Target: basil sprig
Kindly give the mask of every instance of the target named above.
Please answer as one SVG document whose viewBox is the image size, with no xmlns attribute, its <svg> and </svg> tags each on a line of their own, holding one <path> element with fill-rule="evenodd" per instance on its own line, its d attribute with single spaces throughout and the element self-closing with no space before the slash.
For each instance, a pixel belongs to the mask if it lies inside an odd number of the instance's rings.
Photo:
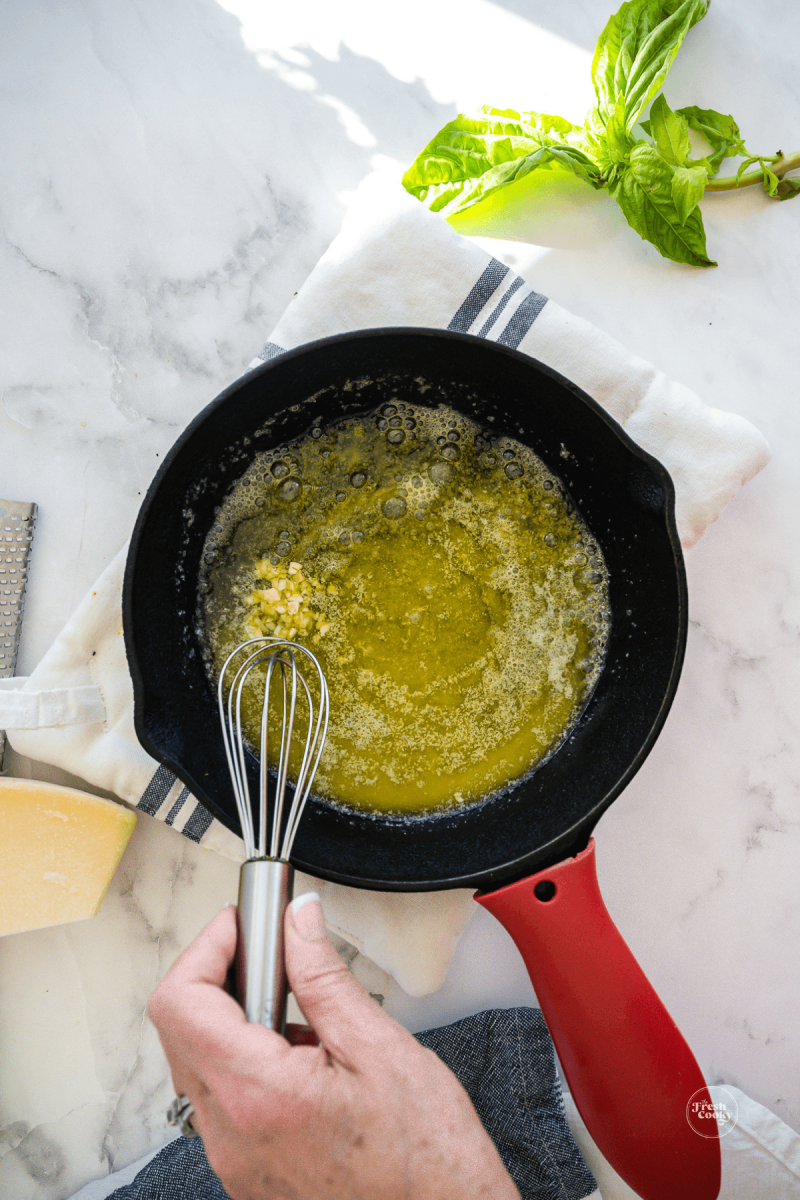
<svg viewBox="0 0 800 1200">
<path fill-rule="evenodd" d="M 763 156 L 748 152 L 733 117 L 693 106 L 673 111 L 660 91 L 686 34 L 707 12 L 709 0 L 628 0 L 609 20 L 598 41 L 591 68 L 596 100 L 582 127 L 554 115 L 485 107 L 473 114 L 461 114 L 443 128 L 423 150 L 402 178 L 405 188 L 433 210 L 449 217 L 482 201 L 532 172 L 570 172 L 596 189 L 606 189 L 621 208 L 629 225 L 667 258 L 690 265 L 716 266 L 707 254 L 699 201 L 706 191 L 723 191 L 761 183 L 767 195 L 782 201 L 800 193 L 800 179 L 784 177 L 800 165 L 800 154 Z M 700 132 L 712 148 L 706 157 L 692 158 L 688 129 Z M 722 161 L 731 157 L 744 157 L 735 177 L 716 178 Z M 651 100 L 649 119 L 638 122 L 647 137 L 635 137 L 637 122 Z"/>
</svg>

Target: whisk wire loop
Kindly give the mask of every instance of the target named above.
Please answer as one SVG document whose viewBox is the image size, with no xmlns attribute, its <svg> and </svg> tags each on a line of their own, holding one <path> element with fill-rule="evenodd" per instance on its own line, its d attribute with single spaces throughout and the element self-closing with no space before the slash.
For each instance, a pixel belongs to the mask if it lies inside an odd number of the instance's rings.
<svg viewBox="0 0 800 1200">
<path fill-rule="evenodd" d="M 259 788 L 260 803 L 259 808 L 259 857 L 266 857 L 266 831 L 268 800 L 268 702 L 272 676 L 275 664 L 274 658 L 269 660 L 265 679 L 261 718 L 260 739 L 261 752 L 260 757 Z M 281 669 L 284 697 L 285 704 L 285 672 Z M 270 855 L 274 857 L 274 853 L 271 848 Z"/>
<path fill-rule="evenodd" d="M 298 674 L 294 657 L 291 650 L 287 650 L 289 662 L 275 654 L 270 657 L 266 674 L 264 706 L 262 712 L 261 768 L 262 776 L 262 810 L 266 818 L 267 745 L 266 732 L 268 720 L 268 701 L 272 675 L 276 666 L 280 667 L 283 698 L 283 717 L 277 770 L 275 810 L 271 838 L 270 857 L 278 858 L 278 841 L 283 818 L 283 811 L 289 764 L 289 754 L 293 735 L 296 706 Z M 291 667 L 292 681 L 290 706 L 287 720 L 287 695 L 286 672 L 287 665 Z M 261 844 L 265 844 L 266 828 L 266 823 L 261 828 Z"/>
<path fill-rule="evenodd" d="M 264 636 L 241 644 L 227 658 L 220 673 L 218 685 L 218 703 L 224 745 L 246 851 L 248 858 L 267 858 L 267 844 L 270 858 L 287 862 L 324 747 L 328 727 L 329 707 L 327 682 L 317 659 L 306 647 L 280 638 Z M 246 743 L 242 719 L 242 696 L 251 672 L 266 663 L 260 728 L 259 767 L 259 828 L 256 842 L 247 769 Z M 268 752 L 270 696 L 273 676 L 278 668 L 281 674 L 282 706 L 281 737 L 277 765 L 271 829 L 268 836 L 269 816 L 268 790 L 269 774 Z M 285 801 L 297 709 L 298 685 L 302 686 L 308 709 L 308 722 L 304 748 L 288 814 L 284 822 Z M 308 659 L 316 673 L 319 690 L 319 704 L 315 706 L 306 680 L 297 663 L 298 653 Z M 247 655 L 235 670 L 234 660 L 243 654 Z"/>
</svg>

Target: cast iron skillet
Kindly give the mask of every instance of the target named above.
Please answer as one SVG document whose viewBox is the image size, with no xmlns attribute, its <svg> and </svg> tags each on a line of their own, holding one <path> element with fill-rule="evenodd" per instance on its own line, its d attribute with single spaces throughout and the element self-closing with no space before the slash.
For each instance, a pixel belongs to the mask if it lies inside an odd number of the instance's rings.
<svg viewBox="0 0 800 1200">
<path fill-rule="evenodd" d="M 506 925 L 523 954 L 581 1114 L 603 1153 L 641 1196 L 712 1200 L 719 1188 L 718 1145 L 693 1133 L 684 1114 L 691 1097 L 711 1103 L 694 1058 L 610 920 L 597 888 L 591 832 L 604 811 L 638 770 L 662 727 L 678 683 L 688 626 L 685 574 L 674 520 L 672 483 L 664 467 L 634 444 L 614 421 L 578 387 L 526 355 L 468 335 L 425 329 L 388 329 L 340 335 L 291 351 L 246 375 L 201 412 L 171 449 L 146 496 L 133 534 L 124 583 L 123 623 L 135 697 L 135 728 L 144 748 L 173 771 L 228 829 L 240 831 L 217 720 L 215 693 L 205 671 L 197 630 L 197 583 L 202 547 L 217 505 L 259 452 L 347 414 L 369 411 L 390 399 L 434 407 L 444 402 L 498 434 L 508 434 L 528 444 L 561 479 L 602 548 L 609 569 L 612 627 L 604 672 L 574 732 L 550 760 L 508 792 L 454 813 L 410 819 L 372 818 L 312 800 L 296 838 L 293 864 L 314 875 L 360 888 L 418 890 L 475 886 L 479 901 Z"/>
</svg>

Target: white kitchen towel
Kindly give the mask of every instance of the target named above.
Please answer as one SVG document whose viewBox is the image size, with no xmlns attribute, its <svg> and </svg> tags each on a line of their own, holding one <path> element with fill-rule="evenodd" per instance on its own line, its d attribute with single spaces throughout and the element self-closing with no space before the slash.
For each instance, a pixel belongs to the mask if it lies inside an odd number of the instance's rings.
<svg viewBox="0 0 800 1200">
<path fill-rule="evenodd" d="M 473 334 L 527 353 L 580 386 L 625 428 L 630 437 L 667 467 L 676 488 L 676 523 L 684 549 L 693 546 L 741 487 L 768 463 L 769 448 L 762 434 L 744 418 L 708 406 L 686 387 L 672 380 L 583 319 L 566 311 L 469 239 L 455 233 L 444 219 L 426 209 L 388 177 L 377 173 L 364 181 L 354 198 L 341 231 L 292 302 L 251 367 L 314 339 L 362 328 L 393 326 L 428 326 Z"/>
<path fill-rule="evenodd" d="M 713 409 L 585 321 L 565 311 L 406 194 L 400 186 L 375 175 L 360 187 L 340 233 L 296 296 L 251 368 L 314 339 L 361 328 L 393 326 L 428 326 L 472 333 L 530 354 L 577 383 L 622 424 L 633 439 L 665 464 L 675 483 L 678 530 L 685 547 L 693 545 L 741 486 L 766 464 L 769 449 L 760 433 L 743 418 Z M 235 859 L 243 858 L 243 843 L 215 820 L 171 773 L 148 756 L 136 741 L 132 720 L 133 698 L 121 632 L 121 587 L 125 553 L 124 549 L 95 585 L 30 678 L 6 681 L 0 691 L 0 725 L 19 754 L 56 765 L 114 794 L 200 844 Z M 386 970 L 412 995 L 425 995 L 441 986 L 458 938 L 474 908 L 469 890 L 410 895 L 352 890 L 300 876 L 297 891 L 315 888 L 322 896 L 329 927 Z"/>
<path fill-rule="evenodd" d="M 775 1114 L 731 1084 L 709 1086 L 712 1100 L 731 1113 L 732 1119 L 720 1141 L 721 1161 L 721 1186 L 717 1200 L 800 1200 L 800 1133 L 788 1126 Z M 565 1114 L 572 1133 L 588 1167 L 596 1179 L 603 1200 L 638 1200 L 637 1195 L 621 1178 L 600 1152 L 589 1134 L 570 1094 L 562 1091 Z M 84 1200 L 82 1194 L 74 1200 Z M 665 1163 L 665 1175 L 669 1168 Z"/>
</svg>

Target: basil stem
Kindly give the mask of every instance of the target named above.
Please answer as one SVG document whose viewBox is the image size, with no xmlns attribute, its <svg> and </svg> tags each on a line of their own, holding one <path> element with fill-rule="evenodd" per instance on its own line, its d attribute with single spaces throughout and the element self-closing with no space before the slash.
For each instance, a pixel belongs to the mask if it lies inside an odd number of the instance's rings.
<svg viewBox="0 0 800 1200">
<path fill-rule="evenodd" d="M 744 174 L 711 179 L 705 185 L 705 192 L 734 190 L 747 187 L 764 182 L 763 168 Z M 780 180 L 791 171 L 800 168 L 800 150 L 790 155 L 784 155 L 780 152 L 774 157 L 760 157 L 750 160 L 769 164 L 770 171 Z"/>
</svg>

